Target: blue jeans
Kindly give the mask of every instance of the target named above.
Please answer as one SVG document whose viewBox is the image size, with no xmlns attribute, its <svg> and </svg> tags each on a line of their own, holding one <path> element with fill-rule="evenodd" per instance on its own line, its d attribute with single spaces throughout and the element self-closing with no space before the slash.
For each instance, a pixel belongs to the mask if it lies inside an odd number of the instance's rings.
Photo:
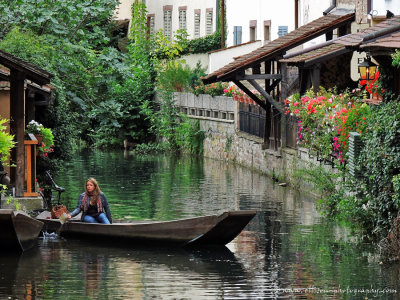
<svg viewBox="0 0 400 300">
<path fill-rule="evenodd" d="M 94 217 L 86 215 L 85 216 L 83 220 L 84 222 L 93 223 L 97 223 L 110 224 L 110 223 L 106 215 L 102 212 L 96 217 Z"/>
</svg>

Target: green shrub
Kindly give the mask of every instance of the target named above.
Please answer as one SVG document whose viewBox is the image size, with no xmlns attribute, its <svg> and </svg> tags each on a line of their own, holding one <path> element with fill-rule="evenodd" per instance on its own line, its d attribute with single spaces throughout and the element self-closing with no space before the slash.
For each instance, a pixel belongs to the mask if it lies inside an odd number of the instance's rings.
<svg viewBox="0 0 400 300">
<path fill-rule="evenodd" d="M 399 205 L 396 193 L 398 190 L 398 177 L 400 173 L 400 106 L 398 101 L 393 101 L 388 103 L 384 103 L 374 109 L 368 122 L 373 127 L 362 136 L 364 146 L 359 159 L 359 164 L 362 169 L 363 176 L 359 182 L 365 187 L 360 195 L 359 199 L 369 199 L 367 209 L 374 211 L 376 218 L 374 226 L 375 233 L 386 232 L 390 226 L 391 221 L 396 217 L 399 209 Z"/>
<path fill-rule="evenodd" d="M 193 39 L 188 41 L 188 45 L 186 49 L 182 54 L 189 54 L 206 53 L 210 51 L 216 50 L 221 48 L 221 34 L 218 32 L 213 33 L 215 34 L 208 35 L 204 37 Z"/>
<path fill-rule="evenodd" d="M 185 65 L 183 61 L 169 61 L 166 66 L 164 70 L 160 74 L 159 79 L 159 83 L 162 89 L 166 89 L 171 91 L 182 92 L 190 90 L 190 83 L 192 72 L 189 66 Z"/>
<path fill-rule="evenodd" d="M 13 140 L 14 136 L 9 134 L 6 130 L 7 127 L 4 124 L 9 121 L 6 119 L 1 119 L 0 117 L 0 160 L 3 165 L 6 163 L 9 157 L 11 149 L 15 146 L 15 142 Z"/>
</svg>

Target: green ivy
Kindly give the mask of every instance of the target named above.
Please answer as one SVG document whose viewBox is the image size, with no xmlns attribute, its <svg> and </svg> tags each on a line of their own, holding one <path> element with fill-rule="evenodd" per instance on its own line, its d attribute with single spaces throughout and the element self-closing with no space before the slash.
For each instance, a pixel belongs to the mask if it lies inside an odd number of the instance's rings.
<svg viewBox="0 0 400 300">
<path fill-rule="evenodd" d="M 222 48 L 221 47 L 221 34 L 218 32 L 213 33 L 215 34 L 208 35 L 204 37 L 193 39 L 188 41 L 188 43 L 187 47 L 185 51 L 182 51 L 182 55 L 187 54 L 207 53 L 208 52 Z"/>
<path fill-rule="evenodd" d="M 400 66 L 400 51 L 397 49 L 395 49 L 395 53 L 393 54 L 392 55 L 392 65 L 395 67 L 399 68 Z"/>
<path fill-rule="evenodd" d="M 399 207 L 394 197 L 395 190 L 393 185 L 393 181 L 400 173 L 400 106 L 397 100 L 382 104 L 374 109 L 368 122 L 369 124 L 373 124 L 373 128 L 362 136 L 364 144 L 365 145 L 359 159 L 360 165 L 363 175 L 358 184 L 354 185 L 355 188 L 361 184 L 364 188 L 360 194 L 360 198 L 368 199 L 368 205 L 364 208 L 374 212 L 376 216 L 374 227 L 375 233 L 383 233 L 387 231 L 393 218 L 397 216 Z"/>
</svg>

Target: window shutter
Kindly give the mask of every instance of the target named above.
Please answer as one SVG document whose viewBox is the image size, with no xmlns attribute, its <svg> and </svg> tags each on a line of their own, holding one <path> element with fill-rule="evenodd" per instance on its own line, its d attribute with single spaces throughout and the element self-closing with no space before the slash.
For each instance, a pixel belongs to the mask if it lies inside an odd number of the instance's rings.
<svg viewBox="0 0 400 300">
<path fill-rule="evenodd" d="M 199 38 L 200 36 L 200 14 L 199 12 L 195 12 L 194 19 L 195 17 L 194 22 L 194 36 L 195 38 Z"/>
<path fill-rule="evenodd" d="M 180 10 L 179 13 L 179 29 L 185 29 L 187 28 L 186 17 L 186 10 Z"/>
<path fill-rule="evenodd" d="M 278 35 L 279 37 L 282 36 L 286 35 L 288 32 L 288 26 L 278 26 Z"/>
<path fill-rule="evenodd" d="M 171 38 L 171 15 L 172 11 L 170 10 L 165 10 L 164 13 L 164 36 Z"/>
<path fill-rule="evenodd" d="M 207 11 L 206 14 L 206 34 L 209 35 L 213 33 L 213 12 L 211 11 Z"/>
<path fill-rule="evenodd" d="M 149 32 L 152 36 L 154 33 L 154 16 L 150 16 L 148 21 L 149 25 Z"/>
<path fill-rule="evenodd" d="M 234 45 L 238 45 L 242 43 L 242 26 L 234 26 Z"/>
</svg>

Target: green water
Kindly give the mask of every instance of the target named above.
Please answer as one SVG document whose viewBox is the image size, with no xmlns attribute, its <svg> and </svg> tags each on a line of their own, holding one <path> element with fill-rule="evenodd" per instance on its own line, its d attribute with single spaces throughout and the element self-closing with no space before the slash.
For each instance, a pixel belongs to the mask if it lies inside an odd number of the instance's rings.
<svg viewBox="0 0 400 300">
<path fill-rule="evenodd" d="M 37 248 L 22 255 L 10 254 L 0 256 L 0 299 L 225 299 L 399 299 L 400 267 L 397 263 L 382 263 L 375 245 L 361 242 L 345 228 L 328 222 L 318 213 L 314 199 L 285 187 L 276 186 L 268 177 L 233 164 L 207 159 L 160 156 L 137 157 L 121 152 L 84 152 L 65 164 L 63 170 L 56 178 L 56 182 L 67 190 L 62 196 L 62 202 L 72 209 L 76 204 L 78 196 L 84 189 L 86 179 L 92 176 L 97 179 L 103 192 L 107 195 L 114 218 L 163 220 L 176 218 L 220 213 L 227 210 L 244 209 L 256 209 L 258 213 L 241 234 L 224 249 L 216 250 L 195 249 L 190 251 L 157 247 L 145 248 L 141 246 L 126 248 L 115 247 L 107 244 L 93 245 L 85 241 L 67 240 L 48 235 L 39 239 Z"/>
</svg>

